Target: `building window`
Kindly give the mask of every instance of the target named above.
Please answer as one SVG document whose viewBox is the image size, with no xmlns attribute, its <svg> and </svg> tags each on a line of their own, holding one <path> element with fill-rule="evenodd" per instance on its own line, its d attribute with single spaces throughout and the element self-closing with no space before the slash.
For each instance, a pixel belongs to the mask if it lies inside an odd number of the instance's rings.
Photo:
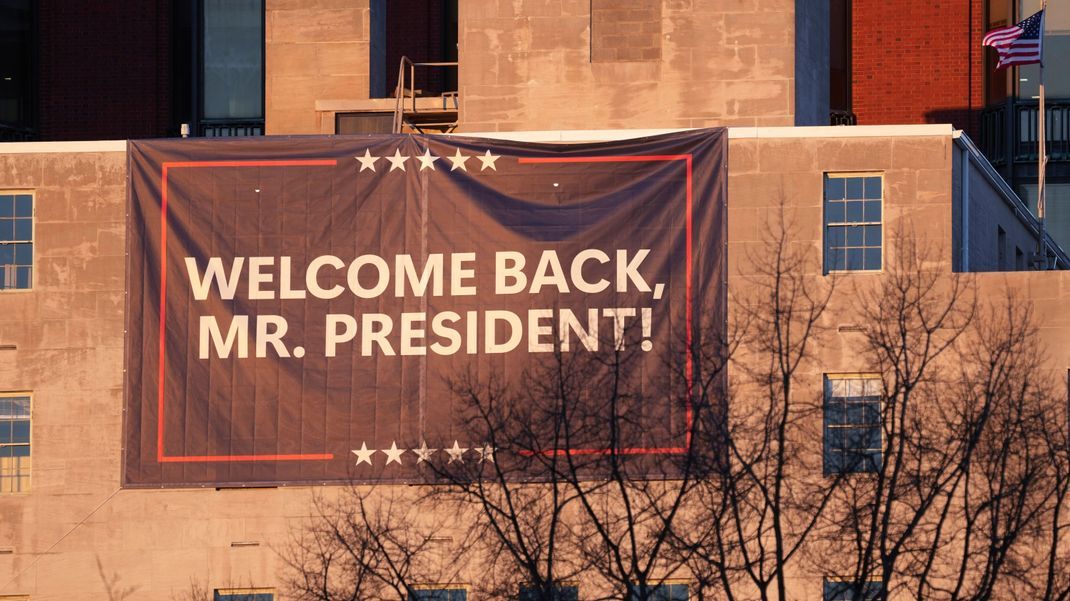
<svg viewBox="0 0 1070 601">
<path fill-rule="evenodd" d="M 861 597 L 856 595 L 855 584 L 850 582 L 824 580 L 823 601 L 880 601 L 884 598 L 882 584 L 878 581 L 871 581 L 863 583 Z"/>
<path fill-rule="evenodd" d="M 825 272 L 858 271 L 874 271 L 882 269 L 882 177 L 878 175 L 853 175 L 827 174 L 825 179 L 824 210 L 825 234 Z"/>
<path fill-rule="evenodd" d="M 572 585 L 559 585 L 554 587 L 554 590 L 551 596 L 553 601 L 578 601 L 579 597 L 578 590 L 578 586 Z M 521 587 L 519 597 L 519 601 L 537 601 L 541 598 L 538 589 L 531 587 Z"/>
<path fill-rule="evenodd" d="M 30 0 L 6 0 L 0 10 L 0 141 L 21 141 L 34 138 L 34 84 L 35 80 L 34 59 L 35 36 L 34 19 L 35 3 Z"/>
<path fill-rule="evenodd" d="M 213 601 L 274 601 L 275 597 L 273 589 L 252 588 L 245 588 L 243 589 L 215 589 L 213 597 Z"/>
<path fill-rule="evenodd" d="M 652 587 L 648 587 L 649 593 L 648 599 L 652 601 L 688 601 L 689 597 L 689 585 L 686 583 L 663 583 Z M 639 585 L 633 584 L 631 588 L 630 601 L 638 601 L 641 597 L 639 591 Z"/>
<path fill-rule="evenodd" d="M 31 400 L 29 395 L 24 393 L 12 394 L 4 393 L 0 395 L 0 493 L 24 492 L 29 491 L 31 467 L 31 439 L 30 435 L 31 425 Z"/>
<path fill-rule="evenodd" d="M 0 290 L 15 289 L 29 289 L 32 285 L 33 244 L 33 196 L 29 194 L 9 194 L 0 194 Z"/>
<path fill-rule="evenodd" d="M 450 587 L 421 587 L 410 592 L 408 596 L 408 601 L 467 601 L 467 589 L 463 587 L 448 586 Z"/>
<path fill-rule="evenodd" d="M 172 89 L 189 93 L 175 93 L 173 100 L 174 136 L 179 134 L 181 125 L 189 125 L 193 136 L 220 137 L 264 135 L 264 49 L 265 13 L 263 0 L 175 0 L 171 59 Z"/>
<path fill-rule="evenodd" d="M 1015 249 L 1015 268 L 1017 271 L 1021 271 L 1025 269 L 1025 265 L 1024 254 L 1020 248 L 1016 246 Z"/>
<path fill-rule="evenodd" d="M 882 380 L 875 376 L 852 376 L 826 375 L 824 391 L 824 470 L 826 474 L 861 472 L 873 472 L 880 469 L 882 462 L 881 401 Z"/>
</svg>

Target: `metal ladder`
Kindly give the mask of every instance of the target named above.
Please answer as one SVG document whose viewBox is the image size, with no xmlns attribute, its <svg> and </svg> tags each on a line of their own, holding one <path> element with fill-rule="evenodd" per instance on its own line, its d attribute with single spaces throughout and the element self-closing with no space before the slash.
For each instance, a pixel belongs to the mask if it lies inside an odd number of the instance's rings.
<svg viewBox="0 0 1070 601">
<path fill-rule="evenodd" d="M 403 55 L 400 62 L 397 87 L 395 92 L 396 102 L 393 123 L 393 133 L 400 134 L 407 128 L 418 133 L 449 133 L 456 128 L 458 120 L 459 104 L 457 91 L 445 92 L 441 94 L 441 107 L 419 109 L 416 102 L 417 90 L 415 83 L 415 67 L 457 68 L 459 62 L 426 62 L 416 63 Z M 409 85 L 406 87 L 406 75 Z"/>
</svg>

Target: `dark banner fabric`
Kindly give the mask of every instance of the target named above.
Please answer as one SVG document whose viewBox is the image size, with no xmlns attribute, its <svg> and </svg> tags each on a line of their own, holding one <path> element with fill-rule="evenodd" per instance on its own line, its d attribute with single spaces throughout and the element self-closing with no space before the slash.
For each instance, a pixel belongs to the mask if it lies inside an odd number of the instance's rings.
<svg viewBox="0 0 1070 601">
<path fill-rule="evenodd" d="M 596 475 L 599 458 L 633 456 L 659 472 L 658 461 L 687 454 L 695 428 L 696 344 L 721 338 L 725 325 L 726 130 L 711 128 L 608 143 L 538 144 L 451 136 L 358 136 L 130 141 L 130 181 L 124 486 L 133 487 L 230 486 L 336 482 L 422 482 L 481 466 L 517 470 L 518 478 L 540 479 L 531 466 L 548 457 L 589 458 L 588 472 Z"/>
</svg>

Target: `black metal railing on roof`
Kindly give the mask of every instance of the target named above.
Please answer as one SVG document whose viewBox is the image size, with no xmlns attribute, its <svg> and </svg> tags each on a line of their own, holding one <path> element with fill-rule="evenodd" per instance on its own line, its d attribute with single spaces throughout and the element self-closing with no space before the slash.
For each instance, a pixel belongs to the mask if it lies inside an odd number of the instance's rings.
<svg viewBox="0 0 1070 601">
<path fill-rule="evenodd" d="M 198 135 L 202 137 L 228 137 L 259 136 L 264 134 L 264 119 L 221 119 L 217 120 L 207 119 L 200 122 Z"/>
<path fill-rule="evenodd" d="M 857 117 L 852 111 L 846 110 L 830 110 L 830 125 L 839 125 L 848 126 L 857 125 Z"/>
<path fill-rule="evenodd" d="M 1037 161 L 1038 156 L 1038 133 L 1039 103 L 1035 100 L 1012 99 L 1003 103 L 987 107 L 981 114 L 980 148 L 994 165 L 1005 165 L 1008 161 L 1017 162 Z M 1070 161 L 1070 100 L 1066 99 L 1045 100 L 1045 117 L 1046 145 L 1050 161 Z"/>
</svg>

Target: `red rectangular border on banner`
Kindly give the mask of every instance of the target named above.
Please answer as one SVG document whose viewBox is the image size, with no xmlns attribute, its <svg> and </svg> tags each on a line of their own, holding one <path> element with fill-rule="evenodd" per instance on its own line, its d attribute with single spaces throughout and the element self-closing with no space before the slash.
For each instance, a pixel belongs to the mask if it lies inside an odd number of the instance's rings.
<svg viewBox="0 0 1070 601">
<path fill-rule="evenodd" d="M 166 346 L 166 285 L 168 174 L 170 169 L 185 168 L 238 167 L 330 166 L 337 166 L 337 161 L 333 159 L 310 159 L 308 160 L 260 160 L 163 162 L 161 170 L 161 226 L 159 356 L 157 434 L 157 459 L 161 463 L 195 462 L 199 463 L 216 462 L 262 461 L 298 461 L 329 460 L 334 457 L 334 453 L 310 454 L 262 454 L 240 455 L 170 456 L 164 454 L 164 417 Z"/>
<path fill-rule="evenodd" d="M 157 423 L 157 458 L 160 463 L 191 463 L 264 461 L 320 461 L 334 459 L 334 453 L 306 454 L 270 454 L 185 456 L 165 455 L 164 449 L 165 368 L 166 364 L 166 260 L 168 184 L 168 170 L 182 168 L 321 166 L 337 166 L 335 159 L 306 159 L 302 160 L 251 160 L 163 162 L 161 170 L 161 233 L 159 355 Z M 603 162 L 646 162 L 685 161 L 686 169 L 686 228 L 685 306 L 686 338 L 685 377 L 687 386 L 686 429 L 685 445 L 681 447 L 629 447 L 614 449 L 583 448 L 548 452 L 557 454 L 596 455 L 615 453 L 625 455 L 650 455 L 685 454 L 690 446 L 693 412 L 690 399 L 693 383 L 693 359 L 691 353 L 693 338 L 692 261 L 693 237 L 692 210 L 693 206 L 692 177 L 692 154 L 674 155 L 638 155 L 583 157 L 518 157 L 518 164 Z"/>
</svg>

